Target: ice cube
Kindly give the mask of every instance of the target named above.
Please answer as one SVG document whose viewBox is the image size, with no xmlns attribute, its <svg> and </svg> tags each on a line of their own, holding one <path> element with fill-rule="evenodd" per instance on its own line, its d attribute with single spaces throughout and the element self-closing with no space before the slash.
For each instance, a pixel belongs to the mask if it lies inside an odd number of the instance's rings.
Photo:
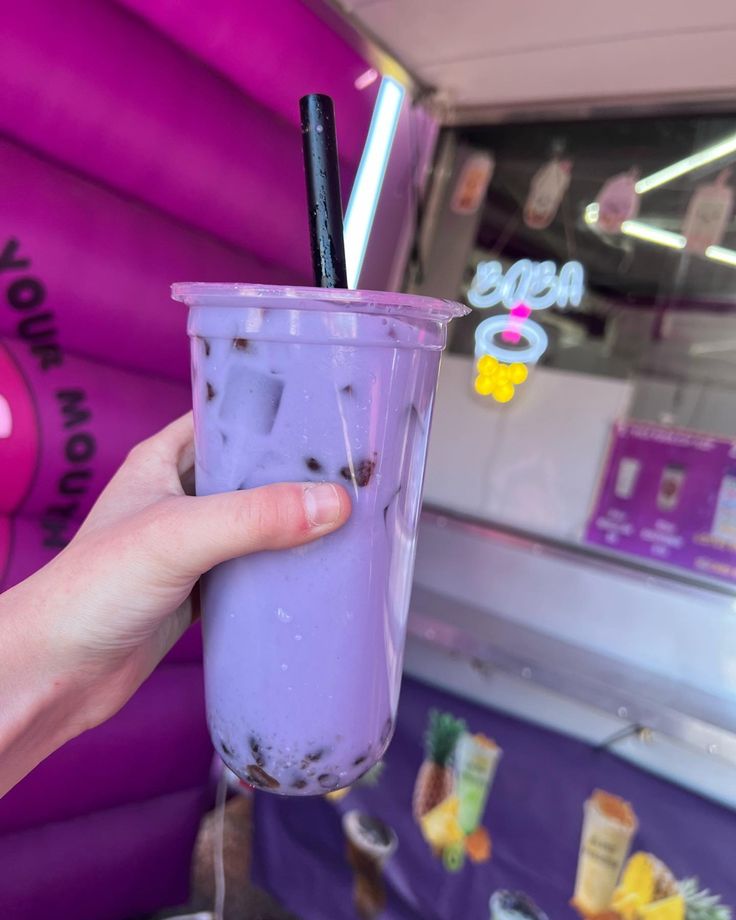
<svg viewBox="0 0 736 920">
<path fill-rule="evenodd" d="M 284 387 L 283 382 L 275 376 L 263 373 L 240 363 L 234 363 L 228 370 L 220 397 L 220 419 L 228 425 L 237 425 L 252 433 L 266 435 L 272 430 L 278 411 Z"/>
</svg>

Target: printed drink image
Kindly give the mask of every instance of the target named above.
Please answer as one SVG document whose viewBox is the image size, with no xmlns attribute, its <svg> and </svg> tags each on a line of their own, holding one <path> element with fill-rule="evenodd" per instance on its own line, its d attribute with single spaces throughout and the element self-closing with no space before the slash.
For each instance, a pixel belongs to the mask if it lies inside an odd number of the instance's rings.
<svg viewBox="0 0 736 920">
<path fill-rule="evenodd" d="M 344 528 L 314 543 L 291 550 L 261 553 L 216 566 L 202 581 L 205 676 L 208 717 L 213 742 L 226 764 L 247 783 L 282 795 L 322 794 L 351 784 L 381 758 L 391 738 L 398 699 L 418 519 L 432 406 L 447 322 L 466 310 L 453 303 L 403 295 L 303 288 L 272 288 L 241 285 L 175 284 L 173 296 L 189 305 L 196 457 L 196 492 L 203 495 L 283 481 L 339 482 L 350 492 L 353 513 Z"/>
<path fill-rule="evenodd" d="M 490 920 L 547 920 L 547 917 L 528 896 L 520 892 L 515 891 L 499 890 L 492 895 L 490 902 Z"/>
<path fill-rule="evenodd" d="M 480 824 L 501 753 L 501 749 L 491 740 L 480 734 L 474 735 L 463 733 L 456 747 L 455 758 L 455 769 L 457 780 L 457 792 L 459 803 L 458 821 L 461 828 L 466 835 L 472 834 Z"/>
<path fill-rule="evenodd" d="M 589 916 L 601 913 L 609 908 L 631 844 L 637 828 L 637 819 L 629 803 L 616 796 L 597 789 L 584 804 L 584 815 L 573 904 L 582 916 Z"/>
<path fill-rule="evenodd" d="M 347 857 L 353 871 L 354 884 L 353 891 L 353 899 L 357 914 L 363 920 L 369 920 L 378 916 L 384 911 L 386 904 L 386 894 L 382 876 L 383 866 L 396 850 L 398 843 L 397 836 L 393 829 L 377 818 L 352 810 L 343 815 L 343 828 L 347 843 Z"/>
</svg>

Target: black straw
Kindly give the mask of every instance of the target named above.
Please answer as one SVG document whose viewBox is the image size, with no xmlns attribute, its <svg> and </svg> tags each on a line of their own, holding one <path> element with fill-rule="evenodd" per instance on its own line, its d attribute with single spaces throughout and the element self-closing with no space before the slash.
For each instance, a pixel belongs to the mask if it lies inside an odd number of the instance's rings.
<svg viewBox="0 0 736 920">
<path fill-rule="evenodd" d="M 333 101 L 329 96 L 321 94 L 309 94 L 300 100 L 301 123 L 309 216 L 310 237 L 313 269 L 316 286 L 326 288 L 347 288 L 347 274 L 345 258 L 343 232 L 343 221 Z"/>
</svg>

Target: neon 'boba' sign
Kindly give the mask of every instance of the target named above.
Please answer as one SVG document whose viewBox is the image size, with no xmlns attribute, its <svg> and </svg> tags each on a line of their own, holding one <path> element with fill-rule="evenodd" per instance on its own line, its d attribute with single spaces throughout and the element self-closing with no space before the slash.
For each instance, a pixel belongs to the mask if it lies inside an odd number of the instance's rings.
<svg viewBox="0 0 736 920">
<path fill-rule="evenodd" d="M 570 260 L 559 269 L 553 261 L 534 262 L 526 258 L 515 262 L 504 272 L 502 264 L 498 261 L 480 262 L 467 295 L 468 303 L 480 310 L 502 305 L 509 311 L 509 315 L 496 315 L 480 323 L 475 334 L 476 358 L 489 354 L 501 362 L 511 363 L 536 364 L 548 347 L 548 337 L 541 325 L 530 318 L 532 312 L 556 306 L 563 308 L 580 306 L 584 289 L 584 271 L 580 262 Z"/>
<path fill-rule="evenodd" d="M 558 272 L 556 264 L 552 261 L 534 262 L 528 259 L 522 259 L 515 262 L 504 272 L 502 264 L 497 261 L 480 262 L 467 296 L 468 302 L 479 310 L 501 305 L 510 310 L 520 304 L 525 304 L 532 310 L 546 309 L 554 305 L 563 308 L 570 306 L 579 307 L 582 298 L 584 285 L 584 271 L 580 262 L 572 261 L 566 262 Z"/>
</svg>

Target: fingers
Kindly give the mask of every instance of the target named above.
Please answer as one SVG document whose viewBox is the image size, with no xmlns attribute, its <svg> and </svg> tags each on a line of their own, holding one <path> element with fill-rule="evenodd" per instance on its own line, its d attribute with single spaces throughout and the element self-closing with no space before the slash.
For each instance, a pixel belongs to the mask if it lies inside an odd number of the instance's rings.
<svg viewBox="0 0 736 920">
<path fill-rule="evenodd" d="M 132 453 L 139 456 L 148 457 L 154 457 L 170 464 L 177 469 L 178 475 L 182 475 L 190 469 L 194 463 L 193 416 L 191 410 L 137 446 Z"/>
<path fill-rule="evenodd" d="M 80 530 L 80 535 L 147 507 L 165 495 L 180 496 L 193 482 L 192 468 L 194 461 L 193 426 L 192 412 L 189 412 L 149 438 L 141 442 L 132 449 L 124 462 L 104 489 Z"/>
<path fill-rule="evenodd" d="M 194 578 L 221 562 L 253 552 L 294 547 L 326 535 L 344 524 L 350 513 L 350 500 L 342 487 L 326 483 L 291 483 L 272 485 L 250 490 L 202 497 L 182 497 L 158 506 L 156 515 L 145 529 L 145 542 L 150 543 L 150 551 L 177 575 Z"/>
</svg>

